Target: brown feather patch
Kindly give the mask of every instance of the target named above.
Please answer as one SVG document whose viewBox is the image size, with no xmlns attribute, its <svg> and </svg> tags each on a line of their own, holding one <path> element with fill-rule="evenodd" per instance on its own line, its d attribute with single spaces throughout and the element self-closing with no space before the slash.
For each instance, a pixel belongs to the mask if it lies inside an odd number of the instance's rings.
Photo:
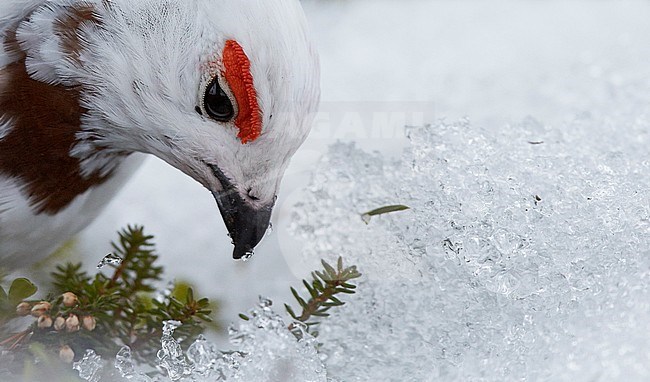
<svg viewBox="0 0 650 382">
<path fill-rule="evenodd" d="M 4 70 L 0 69 L 0 96 L 2 95 L 6 86 L 5 87 L 5 82 L 9 81 L 8 80 L 7 75 L 4 74 Z M 0 114 L 1 116 L 1 112 Z"/>
<path fill-rule="evenodd" d="M 82 194 L 92 187 L 104 182 L 107 178 L 96 174 L 86 178 L 82 176 L 79 160 L 70 156 L 70 150 L 77 141 L 76 134 L 80 131 L 81 117 L 85 111 L 79 104 L 80 88 L 46 84 L 29 77 L 25 65 L 25 55 L 22 51 L 20 60 L 0 70 L 0 79 L 4 85 L 0 97 L 0 115 L 12 120 L 12 126 L 8 134 L 0 142 L 0 174 L 16 178 L 24 185 L 23 192 L 37 213 L 55 214 L 70 204 L 78 195 Z M 58 24 L 61 31 L 67 30 L 70 44 L 65 47 L 72 50 L 68 53 L 78 52 L 79 47 L 76 32 L 77 27 L 93 14 L 85 11 Z M 10 35 L 4 43 L 13 50 L 19 50 L 15 37 Z"/>
<path fill-rule="evenodd" d="M 94 13 L 94 8 L 89 5 L 85 5 L 74 9 L 72 12 L 66 13 L 64 17 L 55 21 L 55 31 L 61 38 L 63 51 L 67 53 L 70 58 L 76 61 L 79 61 L 79 53 L 81 49 L 81 43 L 78 32 L 80 27 L 87 22 L 99 23 L 99 20 Z"/>
</svg>

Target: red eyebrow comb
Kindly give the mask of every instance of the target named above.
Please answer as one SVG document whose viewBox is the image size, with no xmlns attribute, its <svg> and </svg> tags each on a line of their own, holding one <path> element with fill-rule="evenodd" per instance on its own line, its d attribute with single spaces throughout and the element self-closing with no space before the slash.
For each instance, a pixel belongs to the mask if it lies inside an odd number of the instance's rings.
<svg viewBox="0 0 650 382">
<path fill-rule="evenodd" d="M 226 42 L 222 57 L 223 65 L 223 70 L 222 75 L 226 80 L 236 100 L 238 107 L 238 113 L 235 120 L 235 124 L 239 130 L 238 136 L 243 144 L 252 142 L 258 138 L 261 133 L 262 124 L 261 115 L 261 110 L 257 98 L 257 94 L 250 69 L 250 60 L 239 43 L 233 39 Z"/>
</svg>

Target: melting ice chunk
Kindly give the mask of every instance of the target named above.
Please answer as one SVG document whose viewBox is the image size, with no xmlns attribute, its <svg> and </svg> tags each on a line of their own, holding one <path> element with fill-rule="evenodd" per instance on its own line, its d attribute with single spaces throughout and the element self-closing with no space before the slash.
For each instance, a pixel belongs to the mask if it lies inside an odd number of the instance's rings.
<svg viewBox="0 0 650 382">
<path fill-rule="evenodd" d="M 213 365 L 217 361 L 220 356 L 220 352 L 216 350 L 215 346 L 207 341 L 203 335 L 199 335 L 197 339 L 189 348 L 187 352 L 187 357 L 194 368 L 195 372 L 202 374 L 210 370 Z"/>
<path fill-rule="evenodd" d="M 94 350 L 88 349 L 85 353 L 84 357 L 80 361 L 73 363 L 73 369 L 78 371 L 81 378 L 87 381 L 92 382 L 98 382 L 100 379 L 101 372 L 104 366 L 104 364 L 100 356 L 96 354 Z"/>
<path fill-rule="evenodd" d="M 97 266 L 98 270 L 106 266 L 107 265 L 113 265 L 118 266 L 122 264 L 123 260 L 122 258 L 112 253 L 110 253 L 104 257 Z"/>
<path fill-rule="evenodd" d="M 158 351 L 157 355 L 158 359 L 158 365 L 160 369 L 166 371 L 170 380 L 175 381 L 179 380 L 184 376 L 190 375 L 192 371 L 186 360 L 179 342 L 173 337 L 173 334 L 176 329 L 181 326 L 181 322 L 169 320 L 164 322 L 163 333 L 161 340 L 162 349 Z"/>
<path fill-rule="evenodd" d="M 127 378 L 132 377 L 135 373 L 135 365 L 132 356 L 131 349 L 127 346 L 123 346 L 119 351 L 116 356 L 114 364 L 115 368 L 120 372 L 121 376 Z"/>
<path fill-rule="evenodd" d="M 173 320 L 163 321 L 163 335 L 167 335 L 169 336 L 173 335 L 174 331 L 181 326 L 183 324 L 179 321 Z"/>
<path fill-rule="evenodd" d="M 136 382 L 150 382 L 153 380 L 146 375 L 141 373 L 136 373 L 135 363 L 132 357 L 132 352 L 129 346 L 123 346 L 116 355 L 114 366 L 119 372 L 121 376 L 131 381 Z"/>
</svg>

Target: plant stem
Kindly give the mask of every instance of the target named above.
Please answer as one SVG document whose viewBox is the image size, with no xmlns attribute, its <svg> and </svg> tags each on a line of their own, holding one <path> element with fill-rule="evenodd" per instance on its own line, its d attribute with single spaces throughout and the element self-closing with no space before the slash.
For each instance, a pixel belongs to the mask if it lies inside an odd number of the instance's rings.
<svg viewBox="0 0 650 382">
<path fill-rule="evenodd" d="M 25 338 L 27 338 L 32 331 L 32 327 L 21 332 L 15 334 L 1 342 L 0 341 L 0 346 L 9 348 L 7 349 L 9 350 L 15 350 Z M 7 345 L 11 344 L 12 345 L 8 346 Z"/>
<path fill-rule="evenodd" d="M 317 311 L 320 306 L 327 301 L 336 294 L 336 288 L 344 282 L 337 280 L 333 280 L 323 292 L 322 294 L 315 298 L 310 299 L 307 305 L 303 310 L 302 315 L 297 319 L 300 321 L 306 323 L 311 317 L 314 312 Z"/>
</svg>

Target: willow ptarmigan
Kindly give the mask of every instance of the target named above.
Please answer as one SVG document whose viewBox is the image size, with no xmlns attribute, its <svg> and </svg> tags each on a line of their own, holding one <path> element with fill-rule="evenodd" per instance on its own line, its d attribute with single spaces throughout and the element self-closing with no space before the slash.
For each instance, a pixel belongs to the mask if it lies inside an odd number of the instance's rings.
<svg viewBox="0 0 650 382">
<path fill-rule="evenodd" d="M 307 136 L 319 97 L 319 73 L 317 56 L 310 42 L 299 0 L 0 0 L 0 254 L 0 267 L 16 268 L 44 257 L 92 221 L 138 166 L 142 156 L 133 153 L 154 154 L 212 191 L 234 244 L 234 258 L 250 255 L 267 229 L 281 179 L 290 159 Z"/>
</svg>

